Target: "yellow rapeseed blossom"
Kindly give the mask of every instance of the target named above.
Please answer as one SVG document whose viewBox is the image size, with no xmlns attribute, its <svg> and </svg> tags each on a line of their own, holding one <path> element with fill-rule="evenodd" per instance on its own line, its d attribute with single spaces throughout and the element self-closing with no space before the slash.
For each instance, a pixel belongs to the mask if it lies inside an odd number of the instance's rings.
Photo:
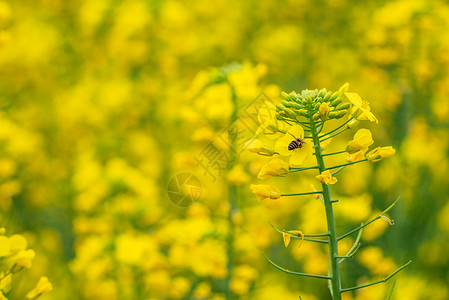
<svg viewBox="0 0 449 300">
<path fill-rule="evenodd" d="M 288 174 L 289 170 L 289 164 L 283 160 L 278 158 L 274 158 L 264 165 L 258 174 L 258 178 L 264 179 L 269 178 L 275 176 L 285 176 Z"/>
<path fill-rule="evenodd" d="M 34 250 L 30 249 L 26 250 L 22 250 L 17 253 L 8 259 L 10 263 L 14 264 L 18 267 L 31 268 L 32 264 L 32 260 L 35 258 L 35 254 Z"/>
<path fill-rule="evenodd" d="M 42 276 L 34 289 L 29 292 L 26 296 L 26 300 L 27 299 L 31 300 L 36 299 L 40 296 L 54 289 L 47 277 L 43 276 Z"/>
<path fill-rule="evenodd" d="M 302 139 L 304 138 L 304 131 L 302 127 L 298 125 L 292 125 L 289 129 L 285 135 L 276 142 L 275 147 L 275 151 L 281 155 L 284 156 L 290 157 L 290 163 L 294 165 L 302 165 L 307 158 L 312 154 L 312 142 L 308 141 L 303 141 L 302 145 L 292 150 L 288 149 L 290 143 L 297 138 Z"/>
<path fill-rule="evenodd" d="M 277 199 L 281 197 L 281 193 L 276 187 L 269 185 L 259 185 L 251 184 L 250 187 L 252 191 L 257 197 L 259 201 L 261 201 L 267 199 Z"/>
<path fill-rule="evenodd" d="M 330 108 L 329 109 L 329 104 L 326 102 L 324 102 L 320 105 L 319 110 L 321 120 L 326 120 L 329 114 Z"/>
<path fill-rule="evenodd" d="M 316 180 L 317 179 L 323 183 L 327 185 L 331 185 L 336 183 L 338 181 L 336 177 L 333 177 L 330 171 L 329 170 L 325 170 L 327 171 L 324 171 L 319 175 L 316 176 Z"/>
<path fill-rule="evenodd" d="M 371 151 L 367 153 L 366 158 L 371 162 L 376 162 L 382 160 L 383 158 L 387 158 L 391 157 L 395 154 L 396 150 L 391 146 L 386 146 L 388 147 L 378 147 Z"/>
<path fill-rule="evenodd" d="M 257 153 L 262 155 L 266 155 L 270 156 L 274 154 L 274 150 L 270 149 L 263 144 L 263 142 L 256 138 L 257 139 L 251 139 L 251 140 L 247 142 L 245 146 L 247 150 L 253 153 Z"/>
<path fill-rule="evenodd" d="M 359 129 L 354 136 L 353 140 L 349 141 L 346 150 L 348 153 L 352 154 L 358 151 L 368 149 L 368 147 L 374 143 L 370 130 L 366 129 Z"/>
<path fill-rule="evenodd" d="M 369 121 L 378 123 L 378 120 L 370 110 L 370 107 L 368 102 L 361 99 L 360 95 L 358 93 L 352 92 L 346 92 L 345 94 L 346 96 L 352 104 L 352 107 L 351 112 L 352 116 L 358 120 L 369 120 Z"/>
</svg>

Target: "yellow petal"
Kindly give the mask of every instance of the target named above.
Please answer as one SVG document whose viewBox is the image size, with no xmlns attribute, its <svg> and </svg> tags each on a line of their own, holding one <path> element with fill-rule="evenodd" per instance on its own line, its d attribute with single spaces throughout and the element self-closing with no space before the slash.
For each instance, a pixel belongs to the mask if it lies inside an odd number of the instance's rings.
<svg viewBox="0 0 449 300">
<path fill-rule="evenodd" d="M 302 165 L 307 158 L 312 154 L 312 145 L 311 141 L 307 141 L 307 142 L 303 144 L 302 148 L 298 148 L 292 151 L 293 153 L 291 157 L 290 158 L 290 163 L 294 165 Z"/>
<path fill-rule="evenodd" d="M 358 93 L 352 92 L 346 92 L 345 94 L 349 101 L 353 104 L 357 106 L 361 106 L 363 104 L 363 100 L 361 98 Z"/>
<path fill-rule="evenodd" d="M 291 237 L 291 234 L 285 232 L 281 233 L 283 234 L 283 239 L 285 247 L 287 247 L 289 245 Z"/>
</svg>

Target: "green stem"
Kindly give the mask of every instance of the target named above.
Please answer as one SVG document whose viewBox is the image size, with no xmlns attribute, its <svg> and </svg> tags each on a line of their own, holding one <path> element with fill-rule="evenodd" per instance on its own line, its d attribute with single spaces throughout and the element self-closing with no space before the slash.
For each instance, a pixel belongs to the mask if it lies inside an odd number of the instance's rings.
<svg viewBox="0 0 449 300">
<path fill-rule="evenodd" d="M 340 271 L 337 257 L 338 255 L 338 245 L 336 228 L 332 206 L 330 189 L 329 185 L 322 183 L 322 189 L 323 197 L 325 208 L 327 223 L 328 230 L 329 234 L 329 244 L 330 262 L 331 266 L 330 271 L 331 276 L 330 280 L 331 280 L 332 295 L 334 300 L 341 300 L 341 286 Z M 317 130 L 313 118 L 310 118 L 310 122 L 312 129 L 312 133 L 313 139 L 315 146 L 315 155 L 317 163 L 318 164 L 320 173 L 324 172 L 326 169 L 323 157 Z"/>
<path fill-rule="evenodd" d="M 391 278 L 403 269 L 409 265 L 412 261 L 411 260 L 399 268 L 394 272 L 385 278 L 381 280 L 368 284 L 354 287 L 342 289 L 341 291 L 344 292 L 350 291 L 367 287 L 377 284 L 385 282 Z"/>
</svg>

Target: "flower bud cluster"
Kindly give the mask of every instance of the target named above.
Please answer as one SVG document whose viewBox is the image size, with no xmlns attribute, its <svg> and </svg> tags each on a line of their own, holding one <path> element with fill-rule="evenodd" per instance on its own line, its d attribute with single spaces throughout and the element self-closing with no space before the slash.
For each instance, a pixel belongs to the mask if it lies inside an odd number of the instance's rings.
<svg viewBox="0 0 449 300">
<path fill-rule="evenodd" d="M 336 92 L 327 91 L 326 89 L 304 90 L 299 94 L 294 91 L 290 92 L 291 93 L 282 92 L 281 95 L 283 99 L 280 104 L 276 104 L 276 118 L 279 120 L 299 120 L 300 117 L 313 118 L 315 121 L 320 119 L 324 121 L 328 119 L 339 119 L 346 115 L 350 106 L 350 102 L 342 102 L 345 98 L 345 93 L 348 88 L 348 84 L 346 83 Z"/>
</svg>

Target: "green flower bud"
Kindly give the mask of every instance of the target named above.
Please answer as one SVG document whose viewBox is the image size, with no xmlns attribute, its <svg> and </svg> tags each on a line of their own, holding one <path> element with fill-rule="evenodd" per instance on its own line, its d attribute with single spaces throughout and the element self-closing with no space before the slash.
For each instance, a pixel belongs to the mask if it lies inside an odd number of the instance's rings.
<svg viewBox="0 0 449 300">
<path fill-rule="evenodd" d="M 281 97 L 285 100 L 290 100 L 290 97 L 286 92 L 282 91 L 281 93 Z"/>
<path fill-rule="evenodd" d="M 330 90 L 329 92 L 327 92 L 323 99 L 323 101 L 327 101 L 326 102 L 330 100 L 332 93 Z"/>
<path fill-rule="evenodd" d="M 307 116 L 308 115 L 308 111 L 304 109 L 300 109 L 298 112 L 300 116 Z"/>
<path fill-rule="evenodd" d="M 313 118 L 315 121 L 319 119 L 320 118 L 320 114 L 316 113 L 313 115 Z"/>
<path fill-rule="evenodd" d="M 290 99 L 292 99 L 292 100 L 298 97 L 297 93 L 294 91 L 293 91 L 289 93 Z"/>
<path fill-rule="evenodd" d="M 318 110 L 321 104 L 322 103 L 317 103 L 314 105 L 314 109 L 317 110 Z"/>
<path fill-rule="evenodd" d="M 343 103 L 336 107 L 337 110 L 342 110 L 351 108 L 350 107 L 350 103 Z"/>
<path fill-rule="evenodd" d="M 292 107 L 296 109 L 300 109 L 302 107 L 297 103 L 293 103 Z"/>
<path fill-rule="evenodd" d="M 333 107 L 335 107 L 341 103 L 342 101 L 342 99 L 340 98 L 335 99 L 334 101 L 332 101 L 330 105 Z"/>
<path fill-rule="evenodd" d="M 302 105 L 305 106 L 307 105 L 307 101 L 303 99 L 301 102 Z"/>
<path fill-rule="evenodd" d="M 318 93 L 318 97 L 324 98 L 323 97 L 325 96 L 326 92 L 326 91 L 327 90 L 323 89 L 319 91 L 321 92 Z"/>
<path fill-rule="evenodd" d="M 312 97 L 311 96 L 307 96 L 306 99 L 307 103 L 312 103 L 313 101 Z"/>
<path fill-rule="evenodd" d="M 340 88 L 338 94 L 341 98 L 343 97 L 345 92 L 348 90 L 349 86 L 349 85 L 350 84 L 346 83 L 341 87 Z"/>
<path fill-rule="evenodd" d="M 276 106 L 277 110 L 282 111 L 285 109 L 285 106 L 281 104 L 276 104 Z"/>
<path fill-rule="evenodd" d="M 338 114 L 337 112 L 333 111 L 329 113 L 328 118 L 331 119 L 337 118 Z"/>
<path fill-rule="evenodd" d="M 346 115 L 347 111 L 348 110 L 342 110 L 337 112 L 337 115 L 336 119 L 342 118 L 342 117 Z"/>
<path fill-rule="evenodd" d="M 335 92 L 330 96 L 329 101 L 331 101 L 335 100 L 338 96 L 338 92 Z"/>
<path fill-rule="evenodd" d="M 295 115 L 294 111 L 288 108 L 287 108 L 284 110 L 285 112 L 289 118 L 295 119 L 296 115 Z"/>
<path fill-rule="evenodd" d="M 285 101 L 287 100 L 281 100 L 281 104 L 286 107 L 291 107 L 291 102 Z"/>
<path fill-rule="evenodd" d="M 275 118 L 278 120 L 283 120 L 283 118 L 279 113 L 275 113 Z"/>
</svg>

